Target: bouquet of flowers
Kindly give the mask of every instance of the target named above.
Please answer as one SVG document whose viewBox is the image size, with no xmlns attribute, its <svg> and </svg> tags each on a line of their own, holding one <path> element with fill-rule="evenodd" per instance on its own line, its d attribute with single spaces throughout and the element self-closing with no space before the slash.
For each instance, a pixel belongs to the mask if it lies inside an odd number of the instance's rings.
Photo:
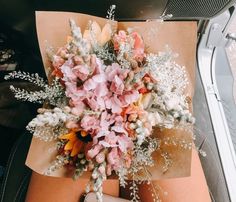
<svg viewBox="0 0 236 202">
<path fill-rule="evenodd" d="M 52 143 L 56 145 L 56 155 L 50 155 L 56 157 L 42 174 L 51 175 L 61 169 L 66 173 L 72 174 L 75 179 L 82 177 L 84 173 L 91 173 L 86 192 L 91 189 L 96 192 L 98 201 L 102 201 L 102 182 L 113 175 L 118 176 L 121 186 L 126 186 L 128 178 L 134 182 L 147 181 L 151 182 L 154 171 L 157 167 L 161 167 L 162 173 L 166 173 L 173 163 L 167 151 L 163 150 L 164 145 L 171 145 L 186 150 L 192 150 L 192 137 L 178 139 L 176 135 L 172 138 L 168 137 L 163 139 L 162 134 L 169 130 L 191 131 L 194 120 L 190 110 L 191 100 L 185 93 L 188 77 L 184 67 L 177 64 L 174 60 L 175 56 L 169 48 L 161 52 L 149 52 L 142 34 L 130 28 L 126 29 L 118 29 L 113 17 L 113 10 L 110 10 L 108 18 L 101 27 L 98 21 L 91 19 L 83 31 L 72 18 L 69 22 L 71 33 L 64 41 L 64 45 L 54 51 L 51 47 L 47 47 L 47 54 L 50 61 L 49 76 L 49 84 L 36 74 L 30 74 L 22 72 L 12 72 L 5 79 L 16 78 L 24 79 L 37 85 L 41 90 L 31 92 L 11 86 L 16 98 L 44 104 L 42 108 L 38 109 L 38 115 L 28 124 L 27 129 L 41 142 L 48 144 Z M 137 187 L 134 183 L 131 188 L 132 201 L 138 201 Z M 155 165 L 159 158 L 164 159 L 164 164 Z M 155 153 L 159 152 L 158 159 Z"/>
</svg>

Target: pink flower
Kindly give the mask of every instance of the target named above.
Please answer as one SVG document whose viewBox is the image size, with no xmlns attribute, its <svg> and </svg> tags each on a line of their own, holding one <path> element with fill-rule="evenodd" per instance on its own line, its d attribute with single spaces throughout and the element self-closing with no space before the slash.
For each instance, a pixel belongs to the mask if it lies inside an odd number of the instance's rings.
<svg viewBox="0 0 236 202">
<path fill-rule="evenodd" d="M 132 138 L 130 138 L 126 135 L 123 134 L 123 135 L 118 136 L 118 140 L 119 148 L 121 151 L 121 152 L 126 153 L 128 149 L 134 148 L 133 147 L 133 143 L 131 139 Z"/>
<path fill-rule="evenodd" d="M 104 94 L 104 92 L 106 92 L 107 94 L 108 90 L 107 89 L 103 89 L 106 91 L 103 92 L 100 91 L 102 90 L 98 89 L 102 87 L 106 88 L 105 81 L 106 83 L 106 79 L 104 74 L 98 74 L 89 79 L 83 84 L 84 90 L 88 91 L 96 89 L 98 85 L 97 93 L 98 91 L 98 93 L 101 92 L 99 93 Z M 100 85 L 99 87 L 98 84 L 102 84 L 102 86 Z"/>
<path fill-rule="evenodd" d="M 101 60 L 100 59 L 95 56 L 97 55 L 91 55 L 90 62 L 89 67 L 90 65 L 91 71 L 91 72 L 95 74 L 99 74 L 102 73 L 102 65 L 103 65 Z"/>
<path fill-rule="evenodd" d="M 105 156 L 104 152 L 99 152 L 101 153 L 97 154 L 96 158 L 96 162 L 100 164 L 103 162 L 104 162 L 105 158 Z"/>
<path fill-rule="evenodd" d="M 71 113 L 77 116 L 80 116 L 83 112 L 85 108 L 85 104 L 82 102 L 77 102 L 75 106 L 75 107 L 72 108 Z"/>
<path fill-rule="evenodd" d="M 61 65 L 61 69 L 60 67 L 62 74 L 63 72 L 63 76 L 62 80 L 66 82 L 67 81 L 75 81 L 77 80 L 77 76 L 73 73 L 72 68 L 66 64 L 65 63 L 62 67 Z"/>
<path fill-rule="evenodd" d="M 58 68 L 62 66 L 65 62 L 65 60 L 61 57 L 57 55 L 53 55 L 52 62 L 52 64 L 54 68 Z"/>
<path fill-rule="evenodd" d="M 97 103 L 99 107 L 100 110 L 105 110 L 105 102 L 103 98 L 99 97 L 97 97 Z M 105 90 L 104 89 L 104 91 L 105 91 Z"/>
<path fill-rule="evenodd" d="M 100 119 L 100 124 L 101 130 L 107 131 L 109 130 L 109 126 L 114 123 L 115 120 L 110 118 L 112 117 L 110 116 L 106 111 L 102 113 Z"/>
<path fill-rule="evenodd" d="M 104 82 L 105 83 L 101 83 L 97 84 L 96 88 L 95 88 L 94 92 L 97 97 L 102 97 L 107 95 L 109 91 L 108 90 L 106 83 Z"/>
<path fill-rule="evenodd" d="M 80 87 L 76 87 L 76 91 L 73 92 L 73 95 L 70 96 L 73 101 L 72 103 L 75 105 L 76 105 L 80 104 L 83 99 L 84 99 L 89 95 L 90 95 L 89 93 L 84 90 Z"/>
<path fill-rule="evenodd" d="M 123 105 L 125 107 L 135 102 L 139 99 L 139 92 L 135 90 L 133 90 L 126 92 L 126 93 L 119 97 L 119 98 Z"/>
<path fill-rule="evenodd" d="M 111 129 L 112 130 L 116 132 L 117 133 L 123 133 L 127 134 L 127 132 L 124 128 L 123 126 L 119 126 L 115 125 L 116 126 L 112 126 Z"/>
<path fill-rule="evenodd" d="M 116 33 L 113 39 L 114 50 L 119 50 L 120 44 L 125 42 L 127 39 L 127 35 L 125 31 L 121 30 L 120 30 L 117 35 Z"/>
<path fill-rule="evenodd" d="M 78 65 L 74 67 L 72 71 L 80 80 L 84 81 L 88 78 L 89 72 L 88 66 L 86 65 Z"/>
<path fill-rule="evenodd" d="M 133 55 L 134 59 L 139 60 L 137 61 L 142 61 L 144 56 L 145 56 L 144 49 L 144 42 L 142 38 L 139 33 L 135 32 L 132 32 L 131 35 L 134 40 Z"/>
<path fill-rule="evenodd" d="M 112 92 L 118 95 L 121 95 L 123 92 L 124 88 L 124 84 L 122 80 L 116 75 L 115 75 L 114 79 L 111 84 L 110 89 Z"/>
<path fill-rule="evenodd" d="M 104 74 L 102 73 L 98 74 L 97 74 L 92 77 L 93 80 L 97 83 L 104 83 L 106 80 L 106 78 Z"/>
<path fill-rule="evenodd" d="M 87 103 L 91 109 L 95 111 L 99 109 L 99 106 L 97 102 L 94 97 L 87 99 Z"/>
<path fill-rule="evenodd" d="M 66 81 L 65 84 L 66 88 L 65 92 L 66 96 L 72 98 L 72 97 L 76 98 L 77 97 L 73 95 L 76 95 L 77 91 L 77 87 L 76 82 L 70 82 Z"/>
<path fill-rule="evenodd" d="M 81 122 L 81 126 L 85 131 L 89 131 L 93 130 L 92 131 L 98 128 L 99 126 L 99 121 L 97 117 L 88 115 L 86 115 L 82 118 Z"/>
<path fill-rule="evenodd" d="M 124 97 L 127 104 L 130 104 L 137 101 L 139 99 L 139 95 L 138 91 L 134 90 L 131 91 L 127 93 L 126 93 Z"/>
<path fill-rule="evenodd" d="M 117 147 L 113 147 L 115 148 L 111 148 L 113 149 L 108 153 L 107 158 L 108 163 L 112 166 L 114 170 L 116 170 L 121 166 L 120 159 L 121 159 L 119 154 L 118 151 Z"/>
<path fill-rule="evenodd" d="M 102 147 L 103 146 L 96 144 L 98 145 L 96 145 L 92 148 L 90 149 L 86 152 L 84 153 L 86 153 L 86 157 L 89 159 L 92 159 L 101 151 Z"/>
<path fill-rule="evenodd" d="M 112 111 L 112 113 L 121 113 L 122 111 L 122 105 L 121 101 L 117 98 L 117 95 L 115 95 L 105 100 L 106 107 L 107 109 L 111 109 Z"/>
<path fill-rule="evenodd" d="M 118 63 L 112 63 L 112 65 L 108 66 L 107 65 L 106 72 L 106 76 L 108 81 L 113 81 L 114 77 L 117 75 L 119 75 L 122 70 L 121 69 L 121 68 Z"/>
<path fill-rule="evenodd" d="M 83 84 L 84 90 L 88 91 L 91 90 L 95 89 L 97 85 L 97 84 L 92 78 L 90 79 L 89 79 Z"/>
<path fill-rule="evenodd" d="M 142 38 L 139 33 L 135 32 L 130 33 L 132 34 L 127 35 L 125 31 L 119 31 L 118 34 L 115 35 L 113 39 L 114 49 L 114 50 L 119 51 L 121 44 L 126 43 L 130 44 L 131 46 L 133 43 L 132 52 L 133 50 L 133 54 L 132 58 L 133 58 L 136 60 L 141 62 L 143 59 L 145 55 L 144 50 L 145 47 L 144 42 Z"/>
<path fill-rule="evenodd" d="M 116 123 L 116 125 L 122 125 L 124 120 L 122 116 L 115 116 L 114 119 Z"/>
<path fill-rule="evenodd" d="M 116 135 L 113 131 L 107 134 L 106 135 L 104 139 L 105 140 L 99 141 L 99 144 L 106 148 L 115 147 L 119 146 L 117 144 L 118 136 L 116 136 Z"/>
</svg>

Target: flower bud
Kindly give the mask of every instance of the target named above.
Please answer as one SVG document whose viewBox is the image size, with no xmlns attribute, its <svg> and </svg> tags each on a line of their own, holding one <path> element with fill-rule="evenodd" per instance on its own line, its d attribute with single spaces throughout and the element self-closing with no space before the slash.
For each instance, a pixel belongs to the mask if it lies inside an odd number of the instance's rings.
<svg viewBox="0 0 236 202">
<path fill-rule="evenodd" d="M 100 164 L 100 163 L 104 162 L 105 158 L 104 152 L 99 153 L 96 157 L 96 162 Z"/>
</svg>

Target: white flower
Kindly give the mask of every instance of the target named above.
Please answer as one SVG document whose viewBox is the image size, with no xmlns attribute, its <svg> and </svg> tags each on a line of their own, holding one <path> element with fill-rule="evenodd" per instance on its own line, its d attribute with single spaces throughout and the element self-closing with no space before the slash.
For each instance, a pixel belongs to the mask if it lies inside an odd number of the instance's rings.
<svg viewBox="0 0 236 202">
<path fill-rule="evenodd" d="M 148 122 L 153 126 L 155 126 L 161 123 L 162 123 L 162 119 L 158 112 L 151 112 L 149 113 L 148 114 Z"/>
</svg>

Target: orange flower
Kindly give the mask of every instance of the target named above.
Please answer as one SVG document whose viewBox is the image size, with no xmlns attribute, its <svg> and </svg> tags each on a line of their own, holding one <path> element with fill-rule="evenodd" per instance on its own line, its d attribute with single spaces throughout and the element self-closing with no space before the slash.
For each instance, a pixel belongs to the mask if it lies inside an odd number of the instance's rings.
<svg viewBox="0 0 236 202">
<path fill-rule="evenodd" d="M 64 150 L 66 151 L 70 151 L 70 156 L 73 157 L 79 154 L 83 148 L 85 143 L 85 142 L 80 139 L 79 138 L 80 135 L 82 138 L 86 138 L 86 136 L 90 135 L 85 132 L 86 131 L 81 131 L 78 129 L 71 129 L 69 133 L 62 135 L 62 136 L 58 138 L 62 140 L 67 140 L 67 142 L 65 146 L 64 145 Z"/>
</svg>

